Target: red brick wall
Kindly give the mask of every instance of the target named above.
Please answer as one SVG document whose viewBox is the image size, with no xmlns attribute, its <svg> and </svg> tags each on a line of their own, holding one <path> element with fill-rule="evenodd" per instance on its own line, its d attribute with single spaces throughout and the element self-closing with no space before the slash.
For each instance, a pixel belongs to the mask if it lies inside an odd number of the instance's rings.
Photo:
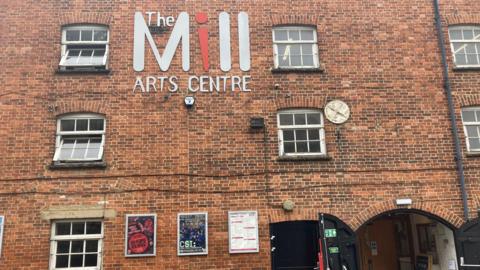
<svg viewBox="0 0 480 270">
<path fill-rule="evenodd" d="M 454 151 L 446 100 L 442 84 L 442 70 L 431 1 L 186 1 L 80 1 L 41 2 L 2 1 L 2 36 L 0 110 L 0 152 L 3 157 L 0 163 L 0 215 L 7 216 L 0 263 L 2 269 L 44 269 L 48 268 L 50 223 L 40 218 L 40 212 L 53 206 L 70 205 L 96 205 L 101 201 L 107 201 L 106 207 L 117 210 L 116 218 L 105 220 L 104 269 L 270 269 L 269 223 L 287 220 L 316 219 L 318 212 L 330 213 L 339 217 L 355 229 L 374 216 L 395 208 L 394 199 L 407 197 L 413 199 L 413 208 L 432 213 L 459 227 L 463 222 L 460 191 L 454 160 Z M 183 104 L 186 76 L 203 74 L 193 13 L 206 11 L 210 19 L 208 26 L 212 35 L 217 32 L 219 11 L 228 11 L 232 17 L 232 70 L 227 75 L 251 75 L 251 93 L 196 93 L 196 106 L 188 111 Z M 321 109 L 327 101 L 336 98 L 346 101 L 351 109 L 351 119 L 340 127 L 325 121 L 327 153 L 331 159 L 307 161 L 279 161 L 275 111 L 286 108 L 305 107 Z M 132 67 L 134 11 L 158 11 L 167 16 L 189 11 L 191 22 L 191 71 L 181 71 L 181 57 L 178 51 L 168 72 L 162 73 L 147 48 L 145 72 L 135 73 Z M 105 155 L 106 169 L 49 170 L 54 153 L 56 117 L 64 112 L 103 112 L 107 120 Z M 110 74 L 57 74 L 60 52 L 61 25 L 73 23 L 98 23 L 110 25 Z M 320 62 L 325 69 L 322 73 L 273 73 L 272 25 L 285 23 L 317 25 Z M 207 211 L 209 215 L 209 256 L 181 257 L 176 256 L 176 213 L 188 211 Z M 148 258 L 124 258 L 125 214 L 156 212 L 158 216 L 157 256 Z M 259 210 L 260 254 L 228 255 L 228 210 Z M 480 105 L 478 90 L 480 71 L 453 71 L 452 56 L 447 52 L 463 153 L 466 152 L 460 113 L 461 106 Z M 181 91 L 165 97 L 167 93 L 132 93 L 136 75 L 177 76 L 182 78 Z M 235 14 L 246 10 L 250 20 L 252 69 L 244 74 L 239 69 Z M 446 35 L 448 23 L 480 23 L 471 13 L 475 0 L 442 2 L 441 11 Z M 480 203 L 478 178 L 480 158 L 464 156 L 466 180 L 472 219 Z M 210 48 L 211 76 L 223 75 L 218 66 L 218 42 L 212 37 Z M 254 116 L 265 117 L 267 138 L 264 144 L 264 133 L 250 130 L 249 119 Z M 288 198 L 296 204 L 292 213 L 283 212 L 280 204 Z"/>
</svg>

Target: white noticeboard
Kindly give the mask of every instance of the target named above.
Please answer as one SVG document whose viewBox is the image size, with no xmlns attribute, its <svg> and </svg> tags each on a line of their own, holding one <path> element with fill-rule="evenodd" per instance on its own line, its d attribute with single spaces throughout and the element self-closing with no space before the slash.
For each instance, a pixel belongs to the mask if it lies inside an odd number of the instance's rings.
<svg viewBox="0 0 480 270">
<path fill-rule="evenodd" d="M 254 253 L 259 252 L 258 222 L 258 215 L 257 211 L 228 211 L 229 233 L 229 253 Z"/>
</svg>

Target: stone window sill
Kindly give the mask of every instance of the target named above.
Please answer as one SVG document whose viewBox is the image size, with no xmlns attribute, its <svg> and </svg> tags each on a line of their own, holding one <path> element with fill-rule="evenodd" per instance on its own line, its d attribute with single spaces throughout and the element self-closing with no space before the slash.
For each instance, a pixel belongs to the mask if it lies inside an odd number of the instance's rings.
<svg viewBox="0 0 480 270">
<path fill-rule="evenodd" d="M 322 160 L 326 161 L 331 160 L 333 159 L 329 156 L 327 155 L 297 155 L 295 156 L 285 155 L 283 156 L 279 156 L 277 159 L 277 161 L 313 161 L 318 160 L 322 161 Z"/>
<path fill-rule="evenodd" d="M 320 67 L 318 68 L 272 68 L 271 71 L 273 73 L 320 73 L 324 72 L 324 69 Z"/>
<path fill-rule="evenodd" d="M 95 161 L 89 162 L 91 161 L 85 162 L 63 162 L 55 161 L 48 167 L 53 170 L 60 169 L 104 169 L 108 166 L 107 165 L 105 161 Z"/>
<path fill-rule="evenodd" d="M 466 155 L 466 157 L 480 157 L 480 152 L 467 152 Z"/>
<path fill-rule="evenodd" d="M 107 69 L 100 69 L 88 68 L 84 68 L 82 69 L 72 69 L 64 70 L 58 69 L 56 70 L 56 74 L 63 75 L 87 74 L 91 74 L 106 75 L 110 74 L 111 70 Z"/>
<path fill-rule="evenodd" d="M 457 72 L 468 71 L 480 71 L 480 66 L 476 66 L 478 67 L 453 67 L 453 71 Z"/>
</svg>

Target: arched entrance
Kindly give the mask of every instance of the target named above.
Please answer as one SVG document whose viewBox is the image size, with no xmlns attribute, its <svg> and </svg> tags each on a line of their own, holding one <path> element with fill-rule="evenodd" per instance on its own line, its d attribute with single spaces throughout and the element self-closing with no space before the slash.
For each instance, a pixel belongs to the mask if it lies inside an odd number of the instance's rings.
<svg viewBox="0 0 480 270">
<path fill-rule="evenodd" d="M 356 230 L 359 258 L 361 269 L 368 270 L 414 270 L 418 269 L 441 270 L 458 270 L 457 257 L 455 243 L 455 228 L 452 224 L 437 216 L 420 210 L 410 209 L 397 209 L 382 213 L 370 219 Z"/>
</svg>

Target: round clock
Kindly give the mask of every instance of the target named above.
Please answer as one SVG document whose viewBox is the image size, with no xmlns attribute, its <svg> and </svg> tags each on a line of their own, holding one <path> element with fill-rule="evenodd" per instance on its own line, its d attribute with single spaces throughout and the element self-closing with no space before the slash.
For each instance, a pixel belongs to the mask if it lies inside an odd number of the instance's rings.
<svg viewBox="0 0 480 270">
<path fill-rule="evenodd" d="M 350 110 L 347 104 L 344 102 L 340 100 L 332 100 L 325 105 L 324 112 L 327 119 L 331 122 L 337 124 L 341 124 L 345 122 L 349 119 L 350 114 Z"/>
</svg>

